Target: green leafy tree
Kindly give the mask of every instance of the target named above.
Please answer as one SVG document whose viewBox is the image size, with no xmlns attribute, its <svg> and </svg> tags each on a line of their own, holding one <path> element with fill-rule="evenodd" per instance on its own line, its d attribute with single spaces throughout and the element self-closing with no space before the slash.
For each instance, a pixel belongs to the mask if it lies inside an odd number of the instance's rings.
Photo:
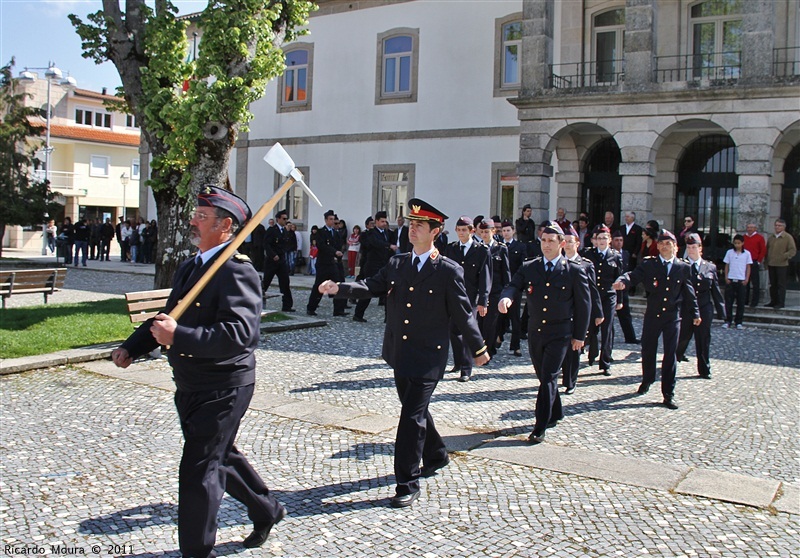
<svg viewBox="0 0 800 558">
<path fill-rule="evenodd" d="M 32 170 L 39 166 L 40 162 L 35 156 L 35 152 L 41 145 L 40 137 L 44 130 L 36 121 L 41 112 L 35 107 L 25 105 L 26 94 L 18 92 L 18 83 L 12 76 L 14 58 L 0 70 L 0 114 L 2 118 L 0 125 L 0 256 L 2 256 L 2 241 L 5 234 L 6 225 L 22 225 L 41 224 L 49 212 L 55 212 L 56 206 L 46 181 L 36 179 L 32 174 Z"/>
<path fill-rule="evenodd" d="M 149 182 L 156 202 L 159 227 L 155 287 L 167 287 L 178 264 L 189 254 L 188 221 L 195 193 L 206 184 L 228 187 L 228 162 L 239 131 L 246 131 L 246 125 L 252 117 L 248 105 L 263 96 L 266 83 L 284 72 L 285 59 L 280 45 L 300 35 L 314 4 L 306 0 L 211 0 L 196 21 L 201 34 L 197 59 L 188 58 L 187 22 L 178 18 L 175 6 L 167 0 L 155 0 L 152 8 L 142 0 L 126 0 L 122 10 L 120 0 L 102 0 L 103 9 L 87 16 L 87 23 L 74 15 L 69 16 L 81 39 L 85 57 L 98 62 L 112 61 L 123 81 L 119 94 L 140 123 L 142 138 L 152 156 Z"/>
</svg>

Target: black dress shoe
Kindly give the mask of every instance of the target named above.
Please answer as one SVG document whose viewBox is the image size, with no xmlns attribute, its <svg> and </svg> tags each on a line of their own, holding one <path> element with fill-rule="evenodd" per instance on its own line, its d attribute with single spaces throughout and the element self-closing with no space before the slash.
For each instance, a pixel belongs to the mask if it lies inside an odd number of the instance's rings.
<svg viewBox="0 0 800 558">
<path fill-rule="evenodd" d="M 277 524 L 286 516 L 286 510 L 282 506 L 273 522 L 260 522 L 254 523 L 254 528 L 251 534 L 243 540 L 243 546 L 246 548 L 254 548 L 262 546 L 266 541 L 273 526 Z"/>
<path fill-rule="evenodd" d="M 532 432 L 528 438 L 528 442 L 535 445 L 544 442 L 545 438 L 545 432 L 538 433 L 534 432 Z"/>
<path fill-rule="evenodd" d="M 641 344 L 641 340 L 639 339 L 634 339 L 632 340 L 626 340 L 625 343 L 628 344 Z"/>
<path fill-rule="evenodd" d="M 570 395 L 574 394 L 575 390 L 575 387 L 569 387 L 571 388 L 567 388 L 564 393 L 566 395 Z"/>
<path fill-rule="evenodd" d="M 519 349 L 515 349 L 512 354 L 517 357 L 521 357 L 522 355 L 521 351 Z"/>
<path fill-rule="evenodd" d="M 601 369 L 602 374 L 605 376 L 610 376 L 612 375 L 609 369 Z"/>
<path fill-rule="evenodd" d="M 456 366 L 454 366 L 454 367 L 446 372 L 451 373 L 453 373 L 460 372 L 460 368 Z"/>
<path fill-rule="evenodd" d="M 309 316 L 317 316 L 317 313 L 314 311 L 308 311 L 305 313 Z"/>
<path fill-rule="evenodd" d="M 665 398 L 662 403 L 665 407 L 669 409 L 674 410 L 678 409 L 678 406 L 672 398 Z"/>
<path fill-rule="evenodd" d="M 362 323 L 366 323 L 368 321 L 364 318 L 359 316 L 354 316 L 353 319 L 353 321 Z"/>
<path fill-rule="evenodd" d="M 401 508 L 408 507 L 412 506 L 415 501 L 419 498 L 420 492 L 418 491 L 413 493 L 405 495 L 397 495 L 392 498 L 390 503 L 391 507 L 396 508 Z"/>
<path fill-rule="evenodd" d="M 458 381 L 461 382 L 468 382 L 470 379 L 470 375 L 467 375 L 463 374 L 459 377 Z"/>
<path fill-rule="evenodd" d="M 336 317 L 341 317 L 349 315 L 349 312 L 347 312 L 343 311 L 343 312 L 334 313 L 333 316 Z"/>
<path fill-rule="evenodd" d="M 521 340 L 527 340 L 528 338 L 528 336 L 526 332 L 525 334 L 521 334 L 520 337 Z"/>
<path fill-rule="evenodd" d="M 589 366 L 592 366 L 594 363 L 594 359 L 589 359 L 588 362 Z"/>
<path fill-rule="evenodd" d="M 449 456 L 446 456 L 444 460 L 442 460 L 423 465 L 420 471 L 420 476 L 425 477 L 429 477 L 435 474 L 438 470 L 443 468 L 449 465 L 450 461 Z"/>
<path fill-rule="evenodd" d="M 282 309 L 281 312 L 284 312 L 293 313 L 297 311 L 293 308 L 289 308 L 285 309 Z"/>
<path fill-rule="evenodd" d="M 699 374 L 699 377 L 703 379 L 711 379 L 711 375 L 710 373 L 708 374 Z"/>
<path fill-rule="evenodd" d="M 676 357 L 676 359 L 679 362 L 689 362 L 689 360 L 687 357 L 683 356 Z"/>
<path fill-rule="evenodd" d="M 637 391 L 638 394 L 641 395 L 647 394 L 650 388 L 651 384 L 643 382 L 639 387 Z"/>
<path fill-rule="evenodd" d="M 553 428 L 557 426 L 560 419 L 553 419 L 547 424 L 547 428 Z"/>
</svg>

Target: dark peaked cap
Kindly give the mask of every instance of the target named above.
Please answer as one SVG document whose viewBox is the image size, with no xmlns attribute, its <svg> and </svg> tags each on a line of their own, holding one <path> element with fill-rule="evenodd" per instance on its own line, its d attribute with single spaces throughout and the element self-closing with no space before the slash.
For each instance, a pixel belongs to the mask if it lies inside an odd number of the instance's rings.
<svg viewBox="0 0 800 558">
<path fill-rule="evenodd" d="M 229 191 L 218 187 L 209 185 L 202 188 L 197 197 L 197 207 L 212 207 L 224 209 L 233 215 L 239 225 L 245 224 L 252 216 L 252 211 L 243 199 Z"/>
</svg>

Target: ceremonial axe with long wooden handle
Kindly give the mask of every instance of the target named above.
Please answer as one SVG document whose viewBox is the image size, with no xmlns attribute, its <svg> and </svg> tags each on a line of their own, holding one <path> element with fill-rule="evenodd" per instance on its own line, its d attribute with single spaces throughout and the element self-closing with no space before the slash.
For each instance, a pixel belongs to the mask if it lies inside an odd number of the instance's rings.
<svg viewBox="0 0 800 558">
<path fill-rule="evenodd" d="M 280 144 L 276 143 L 267 153 L 264 160 L 279 173 L 287 179 L 268 201 L 264 203 L 254 215 L 236 235 L 220 255 L 186 295 L 174 308 L 169 314 L 176 322 L 193 302 L 215 274 L 227 260 L 231 258 L 241 244 L 270 213 L 293 184 L 300 184 L 310 199 L 322 206 L 318 198 L 304 182 L 302 173 L 296 167 L 290 156 Z"/>
</svg>

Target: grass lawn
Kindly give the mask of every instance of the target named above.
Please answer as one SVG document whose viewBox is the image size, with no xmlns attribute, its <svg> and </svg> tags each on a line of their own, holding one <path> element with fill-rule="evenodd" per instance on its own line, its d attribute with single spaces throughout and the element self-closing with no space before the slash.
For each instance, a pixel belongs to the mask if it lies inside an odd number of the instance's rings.
<svg viewBox="0 0 800 558">
<path fill-rule="evenodd" d="M 100 301 L 69 304 L 51 304 L 0 310 L 0 358 L 11 358 L 51 353 L 61 350 L 126 339 L 133 330 L 127 311 L 126 302 L 120 298 Z"/>
</svg>

